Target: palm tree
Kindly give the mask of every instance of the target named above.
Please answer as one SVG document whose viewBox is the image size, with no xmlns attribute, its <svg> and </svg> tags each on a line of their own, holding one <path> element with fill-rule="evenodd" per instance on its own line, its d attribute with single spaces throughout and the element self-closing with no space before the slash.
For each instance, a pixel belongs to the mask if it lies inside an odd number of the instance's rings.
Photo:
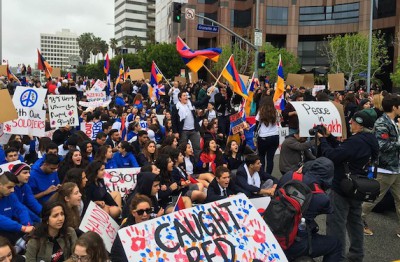
<svg viewBox="0 0 400 262">
<path fill-rule="evenodd" d="M 111 38 L 110 41 L 110 46 L 112 50 L 113 54 L 113 58 L 114 56 L 114 52 L 116 56 L 117 54 L 118 56 L 118 50 L 117 48 L 118 42 L 115 38 Z"/>
</svg>

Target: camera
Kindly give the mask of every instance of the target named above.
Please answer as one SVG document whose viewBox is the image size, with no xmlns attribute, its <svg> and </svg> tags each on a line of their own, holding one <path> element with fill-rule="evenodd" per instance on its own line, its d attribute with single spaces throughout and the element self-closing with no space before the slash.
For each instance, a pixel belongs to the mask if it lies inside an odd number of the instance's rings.
<svg viewBox="0 0 400 262">
<path fill-rule="evenodd" d="M 312 136 L 314 136 L 318 133 L 323 134 L 321 135 L 325 135 L 326 133 L 326 128 L 322 125 L 316 125 L 315 127 L 309 130 L 309 134 Z"/>
</svg>

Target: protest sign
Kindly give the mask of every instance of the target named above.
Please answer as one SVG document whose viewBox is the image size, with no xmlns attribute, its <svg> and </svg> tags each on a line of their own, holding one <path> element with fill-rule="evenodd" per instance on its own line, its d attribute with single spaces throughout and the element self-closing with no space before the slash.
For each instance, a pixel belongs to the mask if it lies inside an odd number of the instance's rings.
<svg viewBox="0 0 400 262">
<path fill-rule="evenodd" d="M 0 145 L 3 145 L 8 143 L 9 139 L 11 136 L 11 134 L 7 134 L 3 132 L 3 123 L 0 123 Z"/>
<path fill-rule="evenodd" d="M 137 179 L 137 175 L 140 171 L 140 168 L 119 168 L 115 169 L 105 169 L 104 181 L 107 188 L 109 192 L 115 191 L 120 192 L 122 197 L 123 197 L 132 190 L 136 187 Z"/>
<path fill-rule="evenodd" d="M 325 89 L 325 85 L 314 85 L 314 88 L 312 90 L 312 95 L 315 97 L 317 93 L 318 92 Z"/>
<path fill-rule="evenodd" d="M 43 137 L 45 133 L 45 129 L 46 111 L 41 109 L 28 109 L 24 107 L 17 109 L 18 113 L 18 118 L 15 120 L 5 122 L 3 126 L 3 132 L 6 133 L 11 134 L 30 135 L 34 136 Z"/>
<path fill-rule="evenodd" d="M 243 120 L 241 111 L 230 116 L 231 130 L 232 134 L 236 134 L 240 132 L 240 130 L 245 128 L 246 125 L 244 121 Z"/>
<path fill-rule="evenodd" d="M 186 84 L 186 78 L 178 76 L 176 76 L 175 78 L 174 76 L 174 81 L 177 81 L 183 84 Z"/>
<path fill-rule="evenodd" d="M 86 97 L 89 102 L 103 102 L 105 101 L 107 97 L 106 96 L 106 92 L 104 91 L 99 91 L 91 90 L 86 92 Z"/>
<path fill-rule="evenodd" d="M 89 102 L 79 101 L 79 105 L 84 107 L 91 108 L 104 107 L 108 107 L 111 101 L 112 100 L 107 100 L 109 101 L 100 102 L 102 101 L 97 101 Z"/>
<path fill-rule="evenodd" d="M 142 69 L 130 69 L 129 74 L 127 74 L 131 77 L 129 78 L 133 81 L 146 79 L 145 78 L 145 77 Z"/>
<path fill-rule="evenodd" d="M 300 137 L 310 137 L 309 130 L 317 125 L 321 125 L 325 126 L 327 130 L 335 136 L 340 137 L 342 136 L 342 129 L 347 127 L 342 126 L 342 122 L 338 110 L 332 102 L 324 102 L 291 102 L 295 109 L 296 110 L 299 121 Z"/>
<path fill-rule="evenodd" d="M 53 68 L 51 74 L 52 77 L 56 78 L 61 77 L 61 68 Z"/>
<path fill-rule="evenodd" d="M 7 76 L 7 65 L 0 65 L 0 76 Z"/>
<path fill-rule="evenodd" d="M 13 100 L 12 100 L 16 109 L 23 108 L 25 108 L 25 110 L 32 109 L 42 109 L 43 107 L 45 98 L 47 93 L 47 89 L 29 88 L 30 87 L 17 86 L 13 96 Z"/>
<path fill-rule="evenodd" d="M 13 167 L 15 165 L 21 163 L 21 161 L 19 160 L 15 160 L 17 161 L 10 162 L 0 165 L 0 175 L 4 173 L 5 172 L 10 171 Z"/>
<path fill-rule="evenodd" d="M 256 209 L 259 214 L 262 215 L 264 213 L 268 206 L 271 200 L 271 197 L 266 196 L 266 197 L 253 198 L 251 199 L 250 200 Z"/>
<path fill-rule="evenodd" d="M 75 95 L 49 95 L 48 98 L 49 113 L 50 119 L 50 124 L 52 128 L 57 128 L 67 126 L 67 125 L 72 126 L 78 126 L 79 124 L 77 104 Z"/>
<path fill-rule="evenodd" d="M 82 122 L 80 125 L 80 130 L 84 132 L 91 140 L 95 139 L 98 133 L 101 132 L 102 132 L 102 122 L 100 121 L 98 122 Z"/>
<path fill-rule="evenodd" d="M 296 74 L 289 73 L 286 80 L 286 84 L 289 85 L 298 87 L 303 86 L 304 80 L 304 75 Z"/>
<path fill-rule="evenodd" d="M 287 127 L 281 127 L 280 125 L 279 130 L 279 145 L 275 153 L 275 155 L 281 154 L 280 153 L 280 152 L 284 139 L 285 141 L 286 136 L 290 135 L 289 134 L 289 128 Z"/>
<path fill-rule="evenodd" d="M 96 91 L 100 91 L 104 90 L 105 86 L 106 88 L 106 83 L 105 83 L 102 81 L 98 79 L 95 83 L 92 88 L 92 90 Z"/>
<path fill-rule="evenodd" d="M 151 77 L 151 72 L 143 72 L 144 76 L 144 79 L 150 79 Z"/>
<path fill-rule="evenodd" d="M 189 82 L 191 83 L 195 83 L 198 82 L 198 76 L 197 72 L 189 72 L 188 74 L 189 78 Z"/>
<path fill-rule="evenodd" d="M 86 232 L 90 231 L 95 232 L 100 235 L 104 242 L 106 248 L 108 252 L 111 252 L 112 245 L 117 235 L 119 228 L 118 224 L 109 216 L 107 212 L 106 212 L 93 202 L 91 201 L 83 218 L 79 227 L 80 231 Z"/>
<path fill-rule="evenodd" d="M 303 86 L 306 88 L 313 88 L 314 86 L 314 74 L 303 74 L 304 77 L 303 82 Z"/>
<path fill-rule="evenodd" d="M 48 137 L 48 138 L 52 139 L 53 135 L 56 130 L 57 129 L 51 129 L 53 130 L 46 131 L 44 135 L 44 137 Z"/>
<path fill-rule="evenodd" d="M 158 261 L 240 261 L 246 262 L 255 261 L 287 261 L 282 249 L 260 215 L 258 214 L 251 201 L 244 195 L 238 195 L 222 200 L 186 209 L 128 227 L 122 229 L 118 231 L 128 261 L 145 261 L 149 262 Z"/>
<path fill-rule="evenodd" d="M 328 74 L 328 86 L 330 91 L 341 91 L 345 90 L 345 82 L 344 75 L 343 73 L 339 73 L 337 74 Z"/>
<path fill-rule="evenodd" d="M 10 95 L 8 90 L 6 89 L 2 89 L 4 90 L 0 90 L 0 104 L 2 108 L 2 111 L 0 115 L 0 123 L 3 123 L 7 121 L 13 120 L 18 118 L 18 115 L 15 107 L 13 103 Z"/>
</svg>

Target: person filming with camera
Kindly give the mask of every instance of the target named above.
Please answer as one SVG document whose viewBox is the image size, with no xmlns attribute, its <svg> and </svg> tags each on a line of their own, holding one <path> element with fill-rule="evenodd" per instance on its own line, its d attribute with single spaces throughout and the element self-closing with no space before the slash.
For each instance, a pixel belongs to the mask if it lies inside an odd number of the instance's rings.
<svg viewBox="0 0 400 262">
<path fill-rule="evenodd" d="M 332 189 L 330 193 L 330 200 L 334 210 L 332 214 L 327 215 L 327 235 L 338 237 L 341 242 L 343 247 L 340 261 L 363 261 L 364 256 L 363 241 L 363 225 L 361 215 L 363 201 L 354 195 L 350 194 L 343 185 L 347 178 L 347 174 L 356 175 L 366 178 L 367 174 L 366 169 L 372 160 L 377 159 L 379 150 L 378 142 L 372 131 L 376 117 L 371 116 L 368 112 L 362 110 L 354 114 L 350 121 L 350 125 L 352 136 L 341 143 L 327 130 L 324 134 L 317 132 L 320 142 L 320 151 L 322 155 L 333 161 L 334 165 L 334 176 L 332 184 Z M 346 229 L 348 234 L 350 242 L 350 247 L 346 250 Z"/>
</svg>

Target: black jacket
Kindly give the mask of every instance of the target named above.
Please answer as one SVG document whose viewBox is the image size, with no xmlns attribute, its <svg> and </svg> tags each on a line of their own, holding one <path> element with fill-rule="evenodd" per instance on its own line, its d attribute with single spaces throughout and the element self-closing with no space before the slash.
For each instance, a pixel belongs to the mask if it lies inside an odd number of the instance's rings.
<svg viewBox="0 0 400 262">
<path fill-rule="evenodd" d="M 237 190 L 239 190 L 239 192 L 244 193 L 247 197 L 252 198 L 260 197 L 261 196 L 256 193 L 260 191 L 260 188 L 248 184 L 247 177 L 247 173 L 244 167 L 245 164 L 242 164 L 237 170 L 235 183 L 236 183 Z M 277 179 L 266 173 L 261 170 L 258 172 L 260 176 L 261 184 L 269 179 L 273 180 L 275 185 L 277 183 Z"/>
<path fill-rule="evenodd" d="M 110 260 L 114 262 L 128 262 L 128 260 L 125 254 L 125 251 L 120 238 L 118 233 L 112 245 L 110 256 Z M 130 226 L 135 224 L 135 220 L 133 216 L 131 215 L 129 215 L 126 222 L 123 225 L 122 224 L 120 229 Z"/>
<path fill-rule="evenodd" d="M 215 177 L 209 185 L 207 191 L 207 197 L 205 201 L 205 203 L 213 202 L 219 200 L 226 198 L 226 196 L 222 196 L 222 191 L 219 186 L 216 178 Z M 236 194 L 234 187 L 233 180 L 231 179 L 229 184 L 227 188 L 226 187 L 227 196 L 233 195 Z"/>
</svg>

